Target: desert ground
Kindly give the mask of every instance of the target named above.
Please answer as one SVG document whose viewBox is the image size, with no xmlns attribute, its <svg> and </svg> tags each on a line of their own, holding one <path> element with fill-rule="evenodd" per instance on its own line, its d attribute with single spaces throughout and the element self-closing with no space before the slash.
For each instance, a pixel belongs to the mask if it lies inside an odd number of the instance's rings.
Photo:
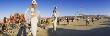
<svg viewBox="0 0 110 36">
<path fill-rule="evenodd" d="M 110 33 L 109 29 L 110 31 L 110 19 L 104 19 L 96 20 L 92 23 L 93 22 L 89 22 L 91 23 L 86 26 L 85 24 L 86 24 L 84 20 L 80 19 L 81 20 L 70 22 L 69 23 L 69 24 L 64 25 L 66 24 L 61 24 L 64 22 L 62 22 L 58 25 L 57 26 L 57 30 L 55 31 L 54 32 L 52 28 L 49 28 L 45 29 L 38 27 L 37 36 L 110 36 L 109 32 Z M 14 29 L 13 32 L 5 34 L 5 32 L 1 33 L 0 36 L 32 36 L 30 32 L 26 33 L 25 33 L 27 30 L 23 28 L 18 28 L 20 29 Z M 11 35 L 6 35 L 9 34 Z M 11 31 L 11 30 L 10 29 L 10 31 Z"/>
</svg>

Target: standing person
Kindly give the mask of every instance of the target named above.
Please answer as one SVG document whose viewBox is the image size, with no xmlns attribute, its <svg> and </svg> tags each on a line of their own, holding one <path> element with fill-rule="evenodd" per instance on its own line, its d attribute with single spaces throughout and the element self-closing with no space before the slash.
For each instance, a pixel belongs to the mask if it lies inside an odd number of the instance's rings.
<svg viewBox="0 0 110 36">
<path fill-rule="evenodd" d="M 90 20 L 88 16 L 86 19 L 86 27 L 88 25 Z"/>
<path fill-rule="evenodd" d="M 20 28 L 18 32 L 17 36 L 22 36 L 23 33 L 23 36 L 27 36 L 26 30 L 26 26 L 23 22 L 20 24 Z"/>
<path fill-rule="evenodd" d="M 66 18 L 67 22 L 67 24 L 69 24 L 69 20 L 70 19 Z"/>
<path fill-rule="evenodd" d="M 94 18 L 92 16 L 91 20 L 94 25 Z"/>
<path fill-rule="evenodd" d="M 70 19 L 73 21 L 70 22 L 73 22 L 74 18 Z"/>
<path fill-rule="evenodd" d="M 60 19 L 58 17 L 57 23 L 59 26 Z"/>
<path fill-rule="evenodd" d="M 4 23 L 6 23 L 6 19 L 8 18 L 4 17 Z"/>
<path fill-rule="evenodd" d="M 53 20 L 53 27 L 54 31 L 56 31 L 57 23 L 57 16 L 58 18 L 57 14 L 58 15 L 56 11 L 57 7 L 55 7 L 53 11 L 53 16 L 52 14 Z"/>
</svg>

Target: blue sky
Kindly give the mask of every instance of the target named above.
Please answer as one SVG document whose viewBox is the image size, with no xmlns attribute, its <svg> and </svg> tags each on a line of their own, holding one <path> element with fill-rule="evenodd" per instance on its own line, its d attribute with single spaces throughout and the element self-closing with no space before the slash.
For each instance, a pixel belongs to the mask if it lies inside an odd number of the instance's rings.
<svg viewBox="0 0 110 36">
<path fill-rule="evenodd" d="M 78 15 L 78 13 L 88 14 L 96 14 L 94 15 L 98 14 L 105 15 L 110 15 L 109 12 L 110 14 L 110 0 L 37 0 L 38 6 L 36 12 L 38 12 L 39 11 L 41 16 L 44 17 L 46 17 L 51 16 L 53 8 L 55 7 L 53 6 L 57 6 L 59 8 L 57 9 L 61 17 L 62 16 L 66 16 L 75 15 L 75 13 L 77 13 L 76 15 Z M 1 16 L 0 17 L 8 16 L 12 13 L 19 12 L 24 13 L 30 5 L 32 0 L 0 0 L 0 14 Z"/>
</svg>

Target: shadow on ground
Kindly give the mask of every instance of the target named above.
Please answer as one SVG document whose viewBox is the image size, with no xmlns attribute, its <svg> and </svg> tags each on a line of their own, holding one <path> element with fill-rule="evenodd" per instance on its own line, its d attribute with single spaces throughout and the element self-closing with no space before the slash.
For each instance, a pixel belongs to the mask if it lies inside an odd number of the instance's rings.
<svg viewBox="0 0 110 36">
<path fill-rule="evenodd" d="M 110 26 L 110 22 L 105 24 L 99 24 L 102 25 L 106 25 Z"/>
<path fill-rule="evenodd" d="M 88 24 L 89 25 L 84 24 L 86 25 L 75 25 L 78 26 L 93 26 Z"/>
<path fill-rule="evenodd" d="M 110 27 L 104 27 L 102 28 L 98 28 L 90 30 L 75 30 L 69 29 L 57 28 L 57 31 L 54 32 L 51 27 L 48 31 L 48 36 L 110 36 Z"/>
<path fill-rule="evenodd" d="M 102 25 L 109 25 L 110 27 L 110 20 L 108 21 L 104 21 L 105 24 L 99 24 Z"/>
</svg>

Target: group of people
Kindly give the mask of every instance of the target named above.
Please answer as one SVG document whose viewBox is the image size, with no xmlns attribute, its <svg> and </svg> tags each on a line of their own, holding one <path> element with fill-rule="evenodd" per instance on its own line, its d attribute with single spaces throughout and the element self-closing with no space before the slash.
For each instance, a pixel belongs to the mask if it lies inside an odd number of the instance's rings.
<svg viewBox="0 0 110 36">
<path fill-rule="evenodd" d="M 15 14 L 10 16 L 9 18 L 5 17 L 4 18 L 3 22 L 4 20 L 4 23 L 13 24 L 18 23 L 25 22 L 25 19 L 24 14 L 21 14 L 17 13 Z"/>
<path fill-rule="evenodd" d="M 0 30 L 2 33 L 7 31 L 7 32 L 12 29 L 16 29 L 17 28 L 16 24 L 19 23 L 25 22 L 24 14 L 16 13 L 15 14 L 10 16 L 9 18 L 5 17 L 4 16 L 3 21 L 4 22 L 0 23 Z"/>
<path fill-rule="evenodd" d="M 94 21 L 101 19 L 102 18 L 96 17 L 86 17 L 81 19 L 86 20 L 85 21 L 87 27 L 88 24 L 90 24 L 90 22 L 94 24 Z M 74 19 L 76 18 L 67 18 L 63 20 L 66 20 L 67 24 L 70 24 L 70 19 L 71 21 L 72 23 L 73 21 L 74 20 L 79 21 L 80 19 L 76 19 L 78 18 Z M 61 18 L 61 20 L 62 20 L 62 19 Z M 57 21 L 57 23 L 58 23 L 58 22 Z"/>
<path fill-rule="evenodd" d="M 86 17 L 86 27 L 89 23 L 90 24 L 91 21 L 94 25 L 94 21 L 96 21 L 94 19 L 98 20 L 101 19 L 97 17 L 95 18 L 93 17 L 89 18 L 91 17 Z"/>
</svg>

